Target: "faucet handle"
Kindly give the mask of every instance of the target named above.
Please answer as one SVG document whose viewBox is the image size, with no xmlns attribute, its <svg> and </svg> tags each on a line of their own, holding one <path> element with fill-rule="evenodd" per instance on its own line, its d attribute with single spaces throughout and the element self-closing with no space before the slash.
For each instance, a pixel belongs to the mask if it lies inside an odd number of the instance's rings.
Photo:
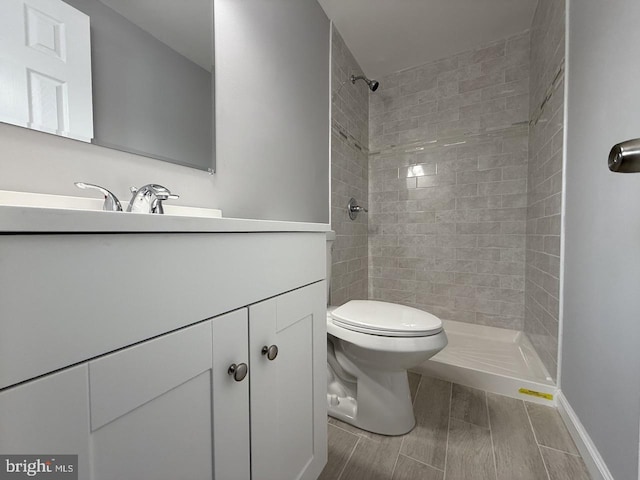
<svg viewBox="0 0 640 480">
<path fill-rule="evenodd" d="M 178 199 L 179 195 L 173 194 L 164 186 L 156 184 L 148 184 L 138 189 L 138 188 L 132 186 L 130 189 L 133 195 L 127 211 L 134 212 L 140 212 L 162 214 L 164 213 L 162 201 L 170 199 Z M 139 205 L 141 201 L 143 206 Z"/>
<path fill-rule="evenodd" d="M 163 201 L 170 199 L 176 199 L 181 198 L 176 194 L 172 194 L 167 188 L 158 185 L 154 185 L 154 187 L 160 187 L 154 190 L 156 198 L 156 201 L 152 203 L 152 213 L 164 214 Z"/>
<path fill-rule="evenodd" d="M 103 205 L 103 211 L 122 211 L 122 207 L 120 202 L 114 194 L 105 188 L 97 185 L 80 182 L 73 183 L 80 189 L 91 189 L 99 191 L 103 194 L 105 199 Z"/>
<path fill-rule="evenodd" d="M 180 196 L 176 194 L 172 194 L 166 187 L 159 185 L 151 184 L 141 188 L 146 188 L 150 191 L 157 197 L 162 200 L 172 199 L 179 199 Z M 136 194 L 139 190 L 136 186 L 131 186 L 129 191 L 133 194 Z"/>
</svg>

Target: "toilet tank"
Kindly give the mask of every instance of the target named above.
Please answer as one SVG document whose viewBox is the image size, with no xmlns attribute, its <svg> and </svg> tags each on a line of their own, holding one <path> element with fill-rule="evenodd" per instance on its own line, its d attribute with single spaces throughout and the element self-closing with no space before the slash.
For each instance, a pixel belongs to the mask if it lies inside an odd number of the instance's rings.
<svg viewBox="0 0 640 480">
<path fill-rule="evenodd" d="M 329 305 L 330 297 L 330 293 L 332 262 L 332 251 L 333 243 L 336 238 L 336 233 L 333 231 L 327 231 L 326 234 L 326 275 L 327 297 L 327 305 Z"/>
</svg>

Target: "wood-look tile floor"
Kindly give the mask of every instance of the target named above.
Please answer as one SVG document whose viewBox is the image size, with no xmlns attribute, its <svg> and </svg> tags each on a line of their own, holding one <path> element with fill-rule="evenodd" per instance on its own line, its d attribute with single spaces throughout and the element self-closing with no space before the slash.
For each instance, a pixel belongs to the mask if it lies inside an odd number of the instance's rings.
<svg viewBox="0 0 640 480">
<path fill-rule="evenodd" d="M 554 408 L 521 401 L 428 377 L 410 373 L 409 378 L 417 424 L 411 432 L 401 437 L 388 437 L 370 433 L 331 418 L 328 426 L 329 458 L 320 480 L 590 480 L 583 462 L 558 413 Z"/>
</svg>

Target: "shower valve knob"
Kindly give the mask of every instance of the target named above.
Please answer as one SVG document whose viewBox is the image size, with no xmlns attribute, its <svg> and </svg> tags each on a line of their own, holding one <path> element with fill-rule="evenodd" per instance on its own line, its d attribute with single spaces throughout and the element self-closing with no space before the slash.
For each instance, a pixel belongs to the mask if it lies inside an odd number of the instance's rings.
<svg viewBox="0 0 640 480">
<path fill-rule="evenodd" d="M 278 353 L 278 348 L 275 344 L 270 346 L 264 346 L 261 351 L 262 355 L 266 356 L 268 360 L 272 361 L 277 357 Z"/>
<path fill-rule="evenodd" d="M 239 364 L 232 364 L 228 369 L 228 374 L 233 377 L 236 382 L 240 382 L 244 380 L 248 372 L 248 366 L 244 362 Z"/>
<path fill-rule="evenodd" d="M 357 217 L 358 213 L 363 212 L 367 212 L 369 211 L 365 208 L 359 205 L 355 199 L 356 198 L 351 198 L 347 206 L 347 208 L 348 214 L 351 220 L 355 220 Z"/>
</svg>

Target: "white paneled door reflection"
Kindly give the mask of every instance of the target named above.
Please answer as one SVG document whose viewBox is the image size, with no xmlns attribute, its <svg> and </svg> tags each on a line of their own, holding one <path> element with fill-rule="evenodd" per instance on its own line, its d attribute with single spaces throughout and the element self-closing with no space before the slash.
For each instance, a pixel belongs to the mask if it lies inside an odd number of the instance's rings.
<svg viewBox="0 0 640 480">
<path fill-rule="evenodd" d="M 88 16 L 60 0 L 3 0 L 0 4 L 0 121 L 89 142 L 93 137 L 90 31 L 90 20 Z"/>
</svg>

